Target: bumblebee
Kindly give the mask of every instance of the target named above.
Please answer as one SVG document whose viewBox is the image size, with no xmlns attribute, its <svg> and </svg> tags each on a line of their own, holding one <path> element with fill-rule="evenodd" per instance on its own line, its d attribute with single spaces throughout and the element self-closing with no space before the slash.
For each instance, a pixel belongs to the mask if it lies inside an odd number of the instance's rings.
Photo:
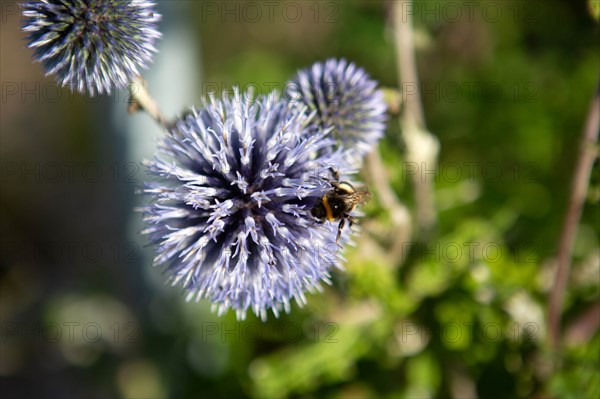
<svg viewBox="0 0 600 399">
<path fill-rule="evenodd" d="M 370 197 L 369 191 L 365 188 L 361 188 L 357 189 L 348 182 L 344 181 L 339 182 L 339 175 L 333 172 L 334 180 L 326 179 L 331 185 L 332 189 L 323 196 L 316 205 L 312 208 L 311 213 L 317 223 L 323 224 L 326 221 L 334 221 L 339 220 L 336 242 L 339 246 L 339 241 L 343 229 L 347 221 L 350 228 L 356 220 L 349 213 L 358 205 L 366 203 Z"/>
</svg>

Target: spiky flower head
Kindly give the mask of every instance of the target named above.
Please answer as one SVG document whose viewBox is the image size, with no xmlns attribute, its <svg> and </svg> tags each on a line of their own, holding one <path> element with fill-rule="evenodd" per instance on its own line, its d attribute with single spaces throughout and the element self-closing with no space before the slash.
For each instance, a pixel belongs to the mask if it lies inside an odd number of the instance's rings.
<svg viewBox="0 0 600 399">
<path fill-rule="evenodd" d="M 155 43 L 161 35 L 156 28 L 161 15 L 154 12 L 154 3 L 144 0 L 44 0 L 40 1 L 27 1 L 22 4 L 24 23 L 23 30 L 28 33 L 28 47 L 35 48 L 34 59 L 43 64 L 46 75 L 54 75 L 60 85 L 69 87 L 73 91 L 86 92 L 91 95 L 109 93 L 113 87 L 123 88 L 138 75 L 138 68 L 146 68 L 156 50 Z"/>
<path fill-rule="evenodd" d="M 221 314 L 231 308 L 236 310 L 238 319 L 243 319 L 249 308 L 264 319 L 269 308 L 277 315 L 281 308 L 289 312 L 292 297 L 301 305 L 305 302 L 305 292 L 320 288 L 320 281 L 329 282 L 331 266 L 338 266 L 337 225 L 330 223 L 318 224 L 311 215 L 311 210 L 331 185 L 327 180 L 331 178 L 330 167 L 347 171 L 341 151 L 328 152 L 320 156 L 314 155 L 333 143 L 318 130 L 306 135 L 309 117 L 273 94 L 253 101 L 249 95 L 240 95 L 236 88 L 232 98 L 225 93 L 220 101 L 211 95 L 200 110 L 194 109 L 179 119 L 166 137 L 160 142 L 157 154 L 147 165 L 155 180 L 145 186 L 144 192 L 151 196 L 150 204 L 144 208 L 145 232 L 156 247 L 155 264 L 168 264 L 166 271 L 174 285 L 181 282 L 188 293 L 188 299 L 209 298 Z M 340 243 L 348 242 L 348 234 L 345 230 Z"/>
<path fill-rule="evenodd" d="M 360 164 L 362 157 L 372 150 L 382 136 L 385 129 L 386 113 L 386 105 L 382 91 L 377 89 L 377 82 L 371 79 L 364 70 L 345 60 L 330 59 L 323 63 L 318 62 L 306 69 L 300 71 L 287 85 L 287 94 L 290 102 L 299 106 L 306 106 L 309 112 L 316 112 L 313 123 L 325 130 L 329 130 L 331 134 L 344 149 Z"/>
</svg>

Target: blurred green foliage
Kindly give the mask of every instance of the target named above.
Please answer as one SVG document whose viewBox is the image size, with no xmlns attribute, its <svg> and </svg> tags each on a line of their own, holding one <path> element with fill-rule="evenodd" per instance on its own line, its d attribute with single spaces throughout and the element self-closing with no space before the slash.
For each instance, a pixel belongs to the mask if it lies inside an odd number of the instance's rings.
<svg viewBox="0 0 600 399">
<path fill-rule="evenodd" d="M 131 300 L 111 283 L 115 276 L 92 273 L 78 286 L 61 288 L 67 295 L 52 294 L 40 308 L 44 322 L 70 320 L 81 312 L 81 320 L 98 319 L 102 309 L 123 327 L 128 320 L 135 322 L 135 345 L 116 346 L 107 341 L 69 343 L 61 350 L 70 374 L 101 394 L 131 398 L 168 397 L 511 397 L 599 398 L 600 394 L 600 336 L 596 330 L 587 341 L 564 342 L 556 352 L 547 341 L 547 298 L 554 276 L 556 246 L 566 206 L 579 137 L 591 97 L 599 79 L 598 25 L 588 11 L 599 8 L 593 1 L 476 1 L 472 20 L 463 2 L 416 0 L 414 17 L 418 67 L 427 127 L 442 143 L 436 175 L 423 176 L 435 180 L 438 229 L 424 241 L 416 237 L 402 247 L 402 257 L 390 258 L 390 213 L 375 196 L 366 207 L 357 246 L 346 250 L 346 270 L 333 273 L 334 284 L 309 297 L 307 306 L 263 323 L 252 316 L 240 323 L 230 313 L 219 319 L 205 302 L 186 303 L 175 288 L 162 288 L 158 270 L 141 283 L 136 275 L 127 277 L 140 298 Z M 206 18 L 206 2 L 190 3 L 188 17 L 194 24 L 201 46 L 204 77 L 197 97 L 211 89 L 253 85 L 260 92 L 282 87 L 296 70 L 328 57 L 345 57 L 364 68 L 385 87 L 398 86 L 389 2 L 373 1 L 295 2 L 306 16 L 294 24 L 275 14 L 274 21 L 249 22 L 217 14 Z M 563 329 L 566 333 L 599 298 L 600 173 L 596 164 L 575 245 L 574 260 L 565 300 Z M 415 207 L 412 182 L 403 166 L 405 148 L 396 117 L 392 117 L 379 149 L 396 194 L 412 211 Z M 25 280 L 15 266 L 6 281 L 16 287 Z M 86 140 L 72 130 L 71 146 Z M 4 346 L 3 355 L 17 349 Z M 168 1 L 161 12 L 169 13 Z M 456 8 L 463 16 L 454 19 Z M 139 269 L 148 269 L 149 259 Z"/>
</svg>

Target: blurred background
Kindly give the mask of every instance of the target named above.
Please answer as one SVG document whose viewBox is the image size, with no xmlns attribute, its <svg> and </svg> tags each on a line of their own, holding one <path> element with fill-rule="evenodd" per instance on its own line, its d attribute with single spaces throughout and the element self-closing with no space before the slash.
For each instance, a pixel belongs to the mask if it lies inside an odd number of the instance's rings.
<svg viewBox="0 0 600 399">
<path fill-rule="evenodd" d="M 427 128 L 439 142 L 438 159 L 426 165 L 407 159 L 407 144 L 396 115 L 391 115 L 377 154 L 359 176 L 373 191 L 355 248 L 346 248 L 346 271 L 334 273 L 334 285 L 308 297 L 308 305 L 263 323 L 252 316 L 238 323 L 233 313 L 217 318 L 206 301 L 186 303 L 179 287 L 165 286 L 161 268 L 151 268 L 152 252 L 140 232 L 142 216 L 133 210 L 143 202 L 136 192 L 146 177 L 140 160 L 151 156 L 160 131 L 145 114 L 127 115 L 127 91 L 97 98 L 73 94 L 43 76 L 41 65 L 31 63 L 32 50 L 26 49 L 17 2 L 2 2 L 1 46 L 0 303 L 1 308 L 0 385 L 2 398 L 325 397 L 329 398 L 414 397 L 464 398 L 485 397 L 600 397 L 599 279 L 600 171 L 595 164 L 574 245 L 572 265 L 565 292 L 560 345 L 551 347 L 548 338 L 548 296 L 554 284 L 557 249 L 584 122 L 599 78 L 598 25 L 591 11 L 598 1 L 415 1 L 412 10 L 419 84 Z M 160 1 L 162 38 L 155 64 L 143 74 L 163 111 L 171 118 L 212 90 L 218 92 L 236 85 L 263 93 L 282 88 L 298 69 L 330 57 L 343 57 L 362 67 L 384 87 L 399 88 L 391 1 Z M 435 229 L 419 230 L 417 182 L 431 184 Z M 411 229 L 403 229 L 390 204 L 409 211 Z M 407 101 L 412 89 L 404 84 L 400 102 Z"/>
</svg>

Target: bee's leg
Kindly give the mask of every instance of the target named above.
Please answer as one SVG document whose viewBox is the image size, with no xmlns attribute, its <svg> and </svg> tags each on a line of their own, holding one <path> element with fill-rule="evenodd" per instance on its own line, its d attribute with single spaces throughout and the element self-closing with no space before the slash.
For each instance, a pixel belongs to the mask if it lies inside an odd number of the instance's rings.
<svg viewBox="0 0 600 399">
<path fill-rule="evenodd" d="M 321 179 L 326 182 L 330 184 L 333 187 L 337 189 L 339 186 L 339 182 L 337 180 L 333 180 L 328 178 L 322 177 Z"/>
<path fill-rule="evenodd" d="M 332 166 L 328 166 L 330 167 L 328 168 L 335 181 L 339 181 L 340 179 L 340 177 L 339 170 L 335 170 Z"/>
<path fill-rule="evenodd" d="M 340 221 L 338 226 L 338 230 L 336 239 L 336 243 L 339 247 L 339 239 L 341 238 L 341 234 L 343 229 L 344 228 L 346 219 L 343 216 Z"/>
<path fill-rule="evenodd" d="M 310 227 L 314 226 L 315 223 L 320 225 L 324 224 L 325 221 L 320 219 L 314 218 L 313 219 L 311 225 L 308 227 Z"/>
<path fill-rule="evenodd" d="M 351 229 L 356 220 L 357 219 L 347 214 L 344 214 L 340 222 L 338 232 L 338 240 L 339 240 L 342 230 L 345 225 L 345 221 L 348 220 L 348 226 L 352 233 Z"/>
<path fill-rule="evenodd" d="M 350 229 L 351 229 L 353 225 L 356 221 L 356 218 L 353 217 L 349 215 L 345 215 L 347 218 L 349 223 L 348 225 Z"/>
<path fill-rule="evenodd" d="M 332 187 L 337 188 L 338 188 L 340 177 L 339 171 L 337 171 L 332 167 L 330 166 L 327 168 L 332 178 L 324 177 L 320 177 L 320 179 L 325 181 L 329 183 Z"/>
</svg>

